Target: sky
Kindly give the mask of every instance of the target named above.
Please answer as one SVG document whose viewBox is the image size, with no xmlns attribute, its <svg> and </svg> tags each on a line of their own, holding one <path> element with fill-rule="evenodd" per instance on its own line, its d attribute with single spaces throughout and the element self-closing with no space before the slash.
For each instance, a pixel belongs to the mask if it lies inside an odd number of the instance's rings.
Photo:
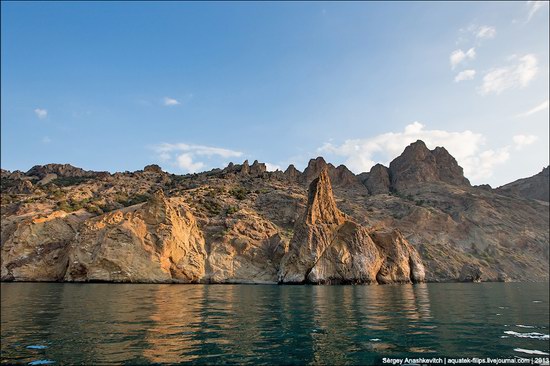
<svg viewBox="0 0 550 366">
<path fill-rule="evenodd" d="M 409 144 L 421 138 L 430 149 L 443 145 L 455 157 L 473 184 L 489 183 L 494 187 L 540 172 L 549 162 L 549 2 L 209 2 L 1 2 L 1 168 L 26 171 L 36 164 L 67 163 L 90 170 L 135 171 L 155 162 L 168 172 L 180 174 L 207 170 L 246 160 L 266 162 L 268 169 L 285 169 L 291 162 L 302 171 L 310 158 L 321 156 L 335 165 L 344 164 L 355 173 L 367 171 L 376 163 L 388 164 Z"/>
</svg>

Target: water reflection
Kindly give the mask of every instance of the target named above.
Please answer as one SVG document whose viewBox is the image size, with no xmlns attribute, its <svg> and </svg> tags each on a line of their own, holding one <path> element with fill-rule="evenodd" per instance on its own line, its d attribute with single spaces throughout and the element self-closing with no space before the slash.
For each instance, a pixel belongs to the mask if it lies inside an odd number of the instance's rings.
<svg viewBox="0 0 550 366">
<path fill-rule="evenodd" d="M 427 354 L 453 356 L 468 355 L 491 356 L 513 356 L 517 349 L 548 352 L 548 340 L 525 337 L 500 338 L 509 334 L 532 332 L 548 335 L 548 289 L 545 284 L 433 284 L 373 286 L 264 286 L 230 285 L 123 285 L 101 284 L 2 284 L 2 363 L 48 360 L 65 363 L 106 364 L 194 363 L 200 364 L 238 363 L 261 364 L 365 364 L 377 362 L 383 356 L 399 356 Z"/>
</svg>

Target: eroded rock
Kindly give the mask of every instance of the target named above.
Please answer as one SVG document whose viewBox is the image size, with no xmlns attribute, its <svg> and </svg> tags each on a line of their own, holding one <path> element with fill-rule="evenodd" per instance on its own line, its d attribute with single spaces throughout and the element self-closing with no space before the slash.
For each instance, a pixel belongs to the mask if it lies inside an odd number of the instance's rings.
<svg viewBox="0 0 550 366">
<path fill-rule="evenodd" d="M 85 222 L 77 238 L 71 247 L 69 265 L 65 278 L 69 281 L 153 282 L 176 282 L 185 283 L 198 282 L 204 277 L 206 255 L 204 238 L 193 216 L 184 203 L 176 199 L 168 200 L 161 191 L 157 191 L 148 202 L 94 218 Z"/>
</svg>

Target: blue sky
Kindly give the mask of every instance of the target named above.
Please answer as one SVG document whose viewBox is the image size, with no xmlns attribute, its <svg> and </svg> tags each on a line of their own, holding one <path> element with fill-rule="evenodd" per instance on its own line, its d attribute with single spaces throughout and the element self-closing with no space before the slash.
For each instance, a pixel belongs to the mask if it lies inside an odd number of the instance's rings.
<svg viewBox="0 0 550 366">
<path fill-rule="evenodd" d="M 495 186 L 539 172 L 548 163 L 549 11 L 547 2 L 371 3 L 291 2 L 280 3 L 80 2 L 2 2 L 1 162 L 4 169 L 26 171 L 35 164 L 68 163 L 88 169 L 116 171 L 135 170 L 156 162 L 169 172 L 180 173 L 205 170 L 246 159 L 262 161 L 284 170 L 290 162 L 303 169 L 310 158 L 321 155 L 334 164 L 344 163 L 358 174 L 377 162 L 387 164 L 409 143 L 421 137 L 431 149 L 442 144 L 455 156 L 473 184 L 488 183 Z"/>
</svg>

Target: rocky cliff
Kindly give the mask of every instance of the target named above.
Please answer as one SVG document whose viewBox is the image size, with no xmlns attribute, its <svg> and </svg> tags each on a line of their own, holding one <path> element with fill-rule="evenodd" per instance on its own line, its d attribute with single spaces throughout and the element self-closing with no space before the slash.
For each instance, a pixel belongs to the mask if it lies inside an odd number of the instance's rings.
<svg viewBox="0 0 550 366">
<path fill-rule="evenodd" d="M 549 167 L 546 167 L 539 173 L 531 177 L 517 180 L 513 182 L 497 188 L 496 192 L 504 195 L 521 197 L 523 198 L 534 199 L 549 202 L 550 200 L 550 191 L 549 182 L 550 178 Z"/>
<path fill-rule="evenodd" d="M 444 148 L 428 149 L 422 141 L 412 144 L 387 167 L 377 164 L 368 172 L 356 176 L 343 166 L 336 167 L 319 157 L 310 161 L 304 173 L 290 165 L 285 171 L 267 172 L 264 164 L 246 162 L 198 174 L 178 175 L 166 173 L 159 166 L 150 165 L 139 171 L 119 173 L 93 172 L 58 163 L 34 167 L 27 172 L 1 170 L 1 277 L 3 281 L 92 281 L 206 283 L 392 283 L 425 281 L 548 281 L 549 235 L 549 205 L 543 194 L 548 191 L 548 169 L 534 177 L 512 183 L 494 190 L 487 186 L 471 186 L 456 161 Z"/>
<path fill-rule="evenodd" d="M 397 231 L 385 232 L 371 232 L 352 220 L 339 210 L 334 199 L 327 167 L 324 167 L 319 176 L 310 184 L 306 211 L 295 229 L 288 253 L 283 259 L 279 273 L 279 281 L 285 283 L 379 283 L 420 282 L 424 280 L 424 268 L 418 253 Z"/>
</svg>

